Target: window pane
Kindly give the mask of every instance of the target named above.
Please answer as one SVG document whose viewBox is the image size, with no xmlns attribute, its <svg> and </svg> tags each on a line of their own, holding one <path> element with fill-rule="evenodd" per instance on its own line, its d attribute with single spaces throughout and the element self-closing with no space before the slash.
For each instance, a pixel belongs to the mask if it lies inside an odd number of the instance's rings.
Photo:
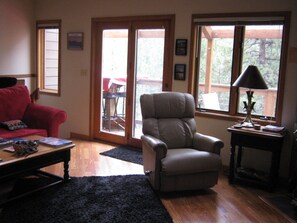
<svg viewBox="0 0 297 223">
<path fill-rule="evenodd" d="M 50 29 L 48 24 L 38 23 L 38 27 L 39 27 L 37 32 L 38 36 L 37 48 L 38 48 L 37 54 L 38 78 L 38 86 L 41 91 L 53 93 L 58 93 L 59 89 L 59 43 L 59 38 L 60 32 L 59 27 L 52 27 L 55 25 L 51 25 Z"/>
<path fill-rule="evenodd" d="M 127 72 L 127 67 L 128 45 L 128 29 L 112 29 L 110 30 L 104 30 L 103 33 L 102 66 L 102 73 L 103 77 L 115 77 L 126 78 Z"/>
<path fill-rule="evenodd" d="M 282 40 L 283 25 L 251 25 L 245 27 L 244 43 L 243 50 L 242 71 L 249 65 L 253 65 L 257 66 L 265 81 L 269 89 L 267 90 L 254 90 L 254 101 L 256 102 L 253 113 L 258 115 L 265 116 L 275 117 L 275 111 L 277 99 L 278 84 L 279 80 L 280 64 Z M 243 101 L 247 100 L 245 91 L 247 89 L 240 89 L 240 101 L 238 109 L 238 112 L 245 113 L 243 109 Z"/>
<path fill-rule="evenodd" d="M 58 90 L 58 77 L 59 57 L 58 59 L 59 52 L 58 54 L 59 46 L 59 29 L 45 29 L 45 56 L 44 60 L 45 64 L 44 77 L 44 89 L 53 90 Z"/>
<path fill-rule="evenodd" d="M 234 32 L 234 26 L 201 26 L 201 37 L 199 77 L 198 98 L 198 107 L 204 109 L 210 109 L 224 111 L 229 111 L 230 91 L 233 52 Z"/>
</svg>

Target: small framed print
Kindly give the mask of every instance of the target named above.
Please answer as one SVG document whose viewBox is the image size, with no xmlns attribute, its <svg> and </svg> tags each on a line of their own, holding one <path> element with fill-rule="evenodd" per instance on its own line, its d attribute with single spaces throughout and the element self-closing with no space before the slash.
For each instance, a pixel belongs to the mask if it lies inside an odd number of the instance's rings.
<svg viewBox="0 0 297 223">
<path fill-rule="evenodd" d="M 185 55 L 183 56 L 187 55 L 187 39 L 177 39 L 176 42 L 175 54 L 178 55 Z"/>
<path fill-rule="evenodd" d="M 186 64 L 175 64 L 174 79 L 177 80 L 185 80 L 186 72 Z"/>
<path fill-rule="evenodd" d="M 67 48 L 70 50 L 82 50 L 83 48 L 83 32 L 70 32 L 68 33 L 67 34 Z"/>
</svg>

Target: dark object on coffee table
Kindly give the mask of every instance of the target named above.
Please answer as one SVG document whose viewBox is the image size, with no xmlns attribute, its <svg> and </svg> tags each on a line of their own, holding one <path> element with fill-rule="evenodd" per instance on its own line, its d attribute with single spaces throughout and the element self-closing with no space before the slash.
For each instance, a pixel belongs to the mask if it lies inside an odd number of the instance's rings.
<svg viewBox="0 0 297 223">
<path fill-rule="evenodd" d="M 35 141 L 29 140 L 25 140 L 23 141 L 18 141 L 13 144 L 14 149 L 17 156 L 22 156 L 26 155 L 27 156 L 31 154 L 35 153 L 39 150 L 37 149 L 38 145 L 38 142 L 34 140 Z"/>
</svg>

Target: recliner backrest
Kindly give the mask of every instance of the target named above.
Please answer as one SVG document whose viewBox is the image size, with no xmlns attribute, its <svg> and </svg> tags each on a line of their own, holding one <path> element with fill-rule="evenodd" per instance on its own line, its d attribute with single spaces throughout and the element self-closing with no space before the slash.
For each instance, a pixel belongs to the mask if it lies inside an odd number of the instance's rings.
<svg viewBox="0 0 297 223">
<path fill-rule="evenodd" d="M 168 148 L 178 148 L 191 147 L 192 145 L 193 134 L 196 132 L 195 111 L 195 104 L 194 99 L 192 95 L 186 93 L 172 92 L 162 92 L 164 93 L 147 94 L 141 95 L 140 99 L 143 122 L 143 134 L 147 134 L 155 137 L 163 141 L 167 144 Z"/>
</svg>

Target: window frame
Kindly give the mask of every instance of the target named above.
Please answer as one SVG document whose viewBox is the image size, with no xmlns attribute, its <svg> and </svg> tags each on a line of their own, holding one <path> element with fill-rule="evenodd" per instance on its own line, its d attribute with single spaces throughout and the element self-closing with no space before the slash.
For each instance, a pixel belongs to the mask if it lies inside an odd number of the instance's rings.
<svg viewBox="0 0 297 223">
<path fill-rule="evenodd" d="M 257 115 L 252 115 L 253 120 L 260 124 L 266 124 L 271 123 L 279 125 L 281 124 L 284 92 L 285 79 L 287 58 L 290 26 L 290 20 L 291 12 L 259 12 L 255 13 L 247 13 L 201 14 L 193 14 L 191 22 L 191 41 L 190 50 L 189 73 L 188 92 L 192 94 L 197 102 L 198 96 L 198 77 L 199 61 L 200 57 L 198 49 L 200 38 L 198 38 L 199 30 L 198 26 L 195 24 L 198 19 L 214 21 L 209 23 L 210 26 L 215 23 L 223 26 L 225 19 L 235 23 L 236 19 L 241 22 L 250 19 L 256 18 L 255 25 L 263 23 L 262 20 L 269 21 L 270 18 L 281 17 L 283 24 L 283 31 L 282 48 L 280 62 L 278 87 L 276 104 L 275 117 L 271 120 L 266 120 Z M 245 33 L 235 28 L 234 41 L 234 46 L 231 77 L 230 90 L 229 112 L 210 110 L 199 110 L 197 105 L 195 114 L 196 116 L 228 120 L 237 122 L 243 119 L 246 116 L 237 112 L 239 94 L 239 89 L 231 86 L 232 84 L 240 74 L 241 66 L 241 50 L 238 44 L 240 45 L 243 38 L 242 34 Z"/>
<path fill-rule="evenodd" d="M 61 30 L 61 20 L 40 20 L 36 21 L 36 64 L 37 76 L 36 80 L 37 82 L 36 84 L 39 89 L 41 94 L 46 94 L 60 96 L 61 92 L 61 35 L 62 37 Z M 57 29 L 59 30 L 58 41 L 59 41 L 58 46 L 58 77 L 57 90 L 47 89 L 45 87 L 44 80 L 44 35 L 40 36 L 39 35 L 39 31 L 40 29 L 44 29 L 46 28 L 50 28 Z M 43 47 L 41 50 L 39 47 L 39 45 Z"/>
</svg>

